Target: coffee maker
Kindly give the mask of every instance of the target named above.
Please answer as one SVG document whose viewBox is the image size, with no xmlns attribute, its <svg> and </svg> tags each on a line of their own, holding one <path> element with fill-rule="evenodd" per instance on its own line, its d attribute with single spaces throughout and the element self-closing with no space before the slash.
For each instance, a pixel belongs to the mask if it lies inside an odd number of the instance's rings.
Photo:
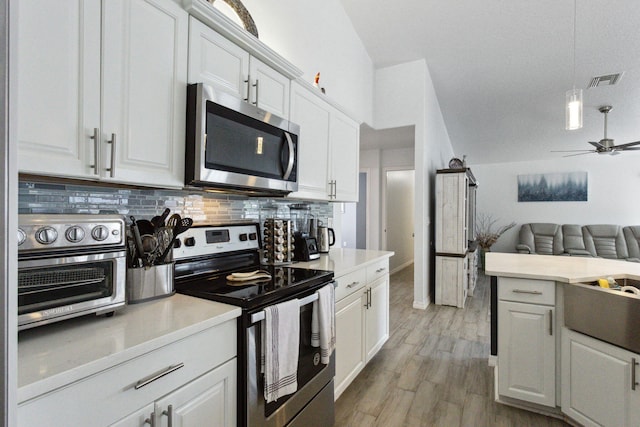
<svg viewBox="0 0 640 427">
<path fill-rule="evenodd" d="M 318 247 L 316 238 L 310 235 L 310 221 L 312 217 L 310 210 L 310 206 L 306 204 L 293 204 L 289 206 L 291 223 L 293 232 L 294 246 L 293 260 L 298 261 L 308 261 L 318 259 L 319 255 Z"/>
</svg>

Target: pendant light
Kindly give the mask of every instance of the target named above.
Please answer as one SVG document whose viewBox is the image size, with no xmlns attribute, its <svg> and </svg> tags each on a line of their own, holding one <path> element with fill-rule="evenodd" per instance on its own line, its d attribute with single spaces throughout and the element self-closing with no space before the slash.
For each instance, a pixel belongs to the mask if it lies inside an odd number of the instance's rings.
<svg viewBox="0 0 640 427">
<path fill-rule="evenodd" d="M 573 89 L 566 92 L 566 121 L 565 126 L 566 130 L 575 130 L 583 127 L 583 96 L 582 89 L 576 89 L 575 85 L 576 63 L 576 18 L 577 0 L 574 0 L 573 40 Z"/>
</svg>

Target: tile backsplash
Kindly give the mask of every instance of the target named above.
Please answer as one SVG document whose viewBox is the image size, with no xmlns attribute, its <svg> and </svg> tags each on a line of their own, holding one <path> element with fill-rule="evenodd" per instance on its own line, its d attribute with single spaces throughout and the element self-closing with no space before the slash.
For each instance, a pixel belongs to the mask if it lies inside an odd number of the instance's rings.
<svg viewBox="0 0 640 427">
<path fill-rule="evenodd" d="M 272 198 L 259 198 L 235 195 L 226 195 L 197 190 L 168 190 L 113 187 L 29 181 L 20 181 L 19 185 L 18 208 L 20 213 L 79 213 L 102 214 L 113 213 L 140 218 L 150 218 L 168 208 L 184 217 L 191 217 L 196 224 L 217 223 L 250 219 L 257 220 L 269 209 L 280 217 L 288 217 L 288 205 L 301 202 L 296 200 Z M 313 215 L 319 218 L 332 218 L 333 214 L 332 204 L 325 202 L 304 202 L 309 204 Z"/>
</svg>

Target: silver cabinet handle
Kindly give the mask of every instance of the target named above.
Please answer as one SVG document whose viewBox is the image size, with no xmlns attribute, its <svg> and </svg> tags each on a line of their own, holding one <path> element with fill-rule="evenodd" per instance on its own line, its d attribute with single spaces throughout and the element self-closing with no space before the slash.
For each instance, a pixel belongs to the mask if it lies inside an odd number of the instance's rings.
<svg viewBox="0 0 640 427">
<path fill-rule="evenodd" d="M 330 188 L 329 189 L 329 198 L 335 198 L 336 196 L 337 183 L 336 180 L 330 180 L 329 183 Z"/>
<path fill-rule="evenodd" d="M 295 159 L 295 150 L 293 142 L 291 137 L 288 132 L 284 132 L 285 138 L 287 142 L 289 153 L 287 167 L 282 179 L 286 180 L 288 179 L 293 170 Z"/>
<path fill-rule="evenodd" d="M 553 335 L 553 310 L 550 309 L 549 312 L 549 334 L 552 335 Z"/>
<path fill-rule="evenodd" d="M 337 180 L 334 180 L 334 184 L 333 197 L 334 199 L 337 198 Z"/>
<path fill-rule="evenodd" d="M 99 172 L 99 138 L 99 130 L 98 128 L 94 128 L 92 137 L 91 135 L 89 139 L 92 139 L 94 144 L 94 164 L 89 166 L 94 169 L 96 174 L 100 173 Z"/>
<path fill-rule="evenodd" d="M 150 417 L 145 419 L 144 422 L 144 424 L 148 424 L 152 427 L 156 426 L 155 425 L 155 414 L 153 411 L 150 415 Z"/>
<path fill-rule="evenodd" d="M 168 405 L 167 410 L 164 411 L 163 410 L 162 415 L 166 415 L 168 418 L 168 427 L 172 427 L 173 423 L 173 409 L 172 405 Z"/>
<path fill-rule="evenodd" d="M 533 291 L 527 290 L 515 289 L 511 291 L 514 293 L 528 294 L 535 295 L 541 295 L 544 293 L 540 291 Z"/>
<path fill-rule="evenodd" d="M 353 288 L 353 287 L 358 285 L 360 283 L 357 281 L 355 281 L 346 286 L 348 288 Z"/>
<path fill-rule="evenodd" d="M 137 390 L 161 378 L 162 377 L 167 375 L 185 366 L 182 362 L 175 365 L 169 367 L 155 374 L 153 374 L 148 377 L 142 379 L 137 382 L 134 388 Z"/>
<path fill-rule="evenodd" d="M 636 368 L 638 365 L 636 358 L 632 358 L 632 369 L 631 376 L 632 374 L 631 380 L 632 384 L 631 385 L 631 389 L 635 391 L 636 390 L 636 386 L 640 385 L 637 381 Z"/>
<path fill-rule="evenodd" d="M 111 144 L 111 153 L 110 168 L 105 169 L 110 172 L 110 177 L 114 177 L 115 175 L 115 168 L 116 146 L 116 134 L 112 132 L 112 136 L 111 140 L 107 141 L 108 144 Z"/>
<path fill-rule="evenodd" d="M 246 80 L 243 82 L 247 84 L 247 94 L 246 98 L 243 98 L 244 101 L 249 102 L 250 94 L 250 89 L 251 85 L 250 80 L 250 75 L 248 75 Z"/>
<path fill-rule="evenodd" d="M 382 272 L 386 270 L 386 268 L 380 268 L 376 270 L 376 273 L 378 273 Z"/>
<path fill-rule="evenodd" d="M 254 85 L 252 86 L 255 87 L 255 99 L 253 103 L 253 104 L 257 106 L 258 105 L 259 91 L 259 81 L 257 78 Z"/>
</svg>

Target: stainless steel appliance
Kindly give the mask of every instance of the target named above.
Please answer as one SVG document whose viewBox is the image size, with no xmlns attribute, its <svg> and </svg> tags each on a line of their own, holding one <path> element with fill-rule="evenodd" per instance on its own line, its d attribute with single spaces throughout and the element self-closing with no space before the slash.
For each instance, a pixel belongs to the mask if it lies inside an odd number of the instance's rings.
<svg viewBox="0 0 640 427">
<path fill-rule="evenodd" d="M 330 249 L 335 243 L 335 234 L 333 229 L 328 227 L 322 226 L 317 227 L 318 241 L 318 251 L 322 253 L 328 253 Z"/>
<path fill-rule="evenodd" d="M 65 215 L 21 214 L 19 218 L 18 243 L 18 329 L 21 330 L 91 313 L 110 315 L 125 304 L 126 260 L 124 219 L 118 215 Z"/>
<path fill-rule="evenodd" d="M 242 307 L 242 314 L 238 321 L 238 425 L 246 427 L 267 426 L 332 426 L 334 422 L 333 378 L 335 373 L 335 357 L 327 366 L 320 363 L 320 349 L 310 345 L 312 304 L 306 302 L 314 299 L 316 290 L 333 281 L 333 272 L 295 268 L 289 266 L 259 265 L 259 224 L 253 223 L 194 227 L 182 235 L 180 247 L 174 248 L 175 270 L 175 285 L 177 292 Z M 298 391 L 267 404 L 264 398 L 264 379 L 260 372 L 262 315 L 265 307 L 292 299 L 301 299 L 299 360 L 297 375 Z M 228 281 L 227 277 L 232 273 L 252 272 L 256 270 L 266 270 L 272 278 L 241 282 Z"/>
<path fill-rule="evenodd" d="M 219 92 L 199 82 L 187 87 L 187 115 L 185 184 L 254 193 L 281 195 L 297 190 L 298 167 L 297 163 L 299 126 L 225 93 Z"/>
</svg>

